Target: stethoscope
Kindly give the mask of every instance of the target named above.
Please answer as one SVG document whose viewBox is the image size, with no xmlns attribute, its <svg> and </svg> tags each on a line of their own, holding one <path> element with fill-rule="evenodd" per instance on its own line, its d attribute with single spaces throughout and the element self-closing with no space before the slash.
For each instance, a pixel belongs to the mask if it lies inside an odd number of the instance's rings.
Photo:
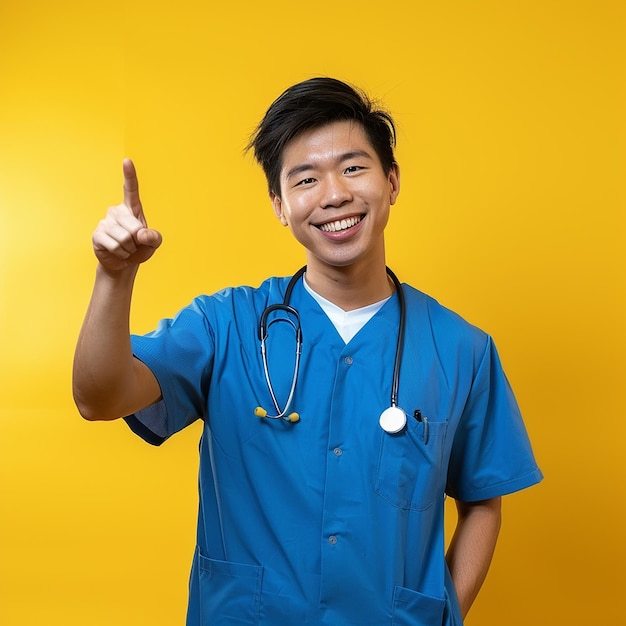
<svg viewBox="0 0 626 626">
<path fill-rule="evenodd" d="M 263 312 L 259 320 L 258 334 L 261 345 L 261 351 L 264 373 L 267 386 L 274 405 L 276 415 L 269 415 L 266 409 L 260 406 L 255 408 L 254 413 L 259 417 L 271 419 L 279 419 L 293 423 L 297 422 L 301 419 L 297 412 L 289 412 L 293 399 L 297 382 L 302 348 L 302 333 L 298 311 L 289 304 L 293 289 L 306 270 L 305 265 L 292 277 L 287 287 L 282 304 L 274 304 L 267 307 Z M 295 335 L 296 351 L 293 375 L 289 393 L 283 408 L 281 408 L 277 398 L 271 381 L 268 364 L 266 343 L 270 326 L 278 322 L 288 322 L 293 329 Z M 395 274 L 387 267 L 387 274 L 392 279 L 398 295 L 400 314 L 400 321 L 395 355 L 390 402 L 391 406 L 383 411 L 379 419 L 379 424 L 384 431 L 391 434 L 399 433 L 407 425 L 407 417 L 405 411 L 398 406 L 399 375 L 404 345 L 406 314 L 406 304 L 402 286 Z M 427 425 L 427 418 L 421 416 L 421 412 L 416 410 L 414 417 Z M 281 311 L 286 315 L 279 317 L 275 317 L 268 321 L 269 316 L 276 311 Z"/>
</svg>

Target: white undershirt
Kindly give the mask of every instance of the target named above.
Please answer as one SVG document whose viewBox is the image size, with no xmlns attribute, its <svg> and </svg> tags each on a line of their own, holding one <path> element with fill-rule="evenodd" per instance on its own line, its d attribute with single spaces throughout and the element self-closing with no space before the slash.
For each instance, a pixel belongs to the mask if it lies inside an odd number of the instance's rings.
<svg viewBox="0 0 626 626">
<path fill-rule="evenodd" d="M 349 311 L 345 311 L 333 303 L 314 292 L 308 284 L 305 277 L 303 277 L 303 283 L 306 290 L 315 300 L 326 314 L 346 344 L 356 335 L 359 331 L 382 307 L 387 302 L 391 296 L 373 304 L 364 307 Z"/>
</svg>

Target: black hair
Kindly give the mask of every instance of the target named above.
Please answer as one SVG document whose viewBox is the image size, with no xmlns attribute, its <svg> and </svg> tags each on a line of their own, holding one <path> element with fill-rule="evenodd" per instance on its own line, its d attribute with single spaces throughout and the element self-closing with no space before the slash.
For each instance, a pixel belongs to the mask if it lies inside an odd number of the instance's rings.
<svg viewBox="0 0 626 626">
<path fill-rule="evenodd" d="M 255 158 L 264 170 L 270 192 L 280 197 L 280 173 L 282 166 L 283 151 L 288 142 L 304 131 L 319 127 L 335 121 L 354 120 L 361 124 L 370 142 L 381 162 L 385 175 L 389 173 L 395 161 L 394 152 L 396 141 L 395 125 L 390 114 L 377 106 L 363 91 L 336 79 L 327 77 L 317 77 L 292 85 L 274 101 L 252 135 L 246 150 L 253 149 Z"/>
</svg>

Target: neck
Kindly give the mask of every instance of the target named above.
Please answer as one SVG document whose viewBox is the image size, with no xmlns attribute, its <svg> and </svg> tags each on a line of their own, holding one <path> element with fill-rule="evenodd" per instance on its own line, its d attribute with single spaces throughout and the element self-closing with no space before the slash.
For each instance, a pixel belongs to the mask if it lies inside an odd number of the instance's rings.
<svg viewBox="0 0 626 626">
<path fill-rule="evenodd" d="M 386 267 L 384 261 L 373 268 L 369 266 L 361 268 L 353 266 L 343 267 L 334 267 L 330 266 L 316 267 L 315 263 L 307 265 L 306 279 L 309 286 L 317 293 L 345 311 L 357 309 L 378 302 L 391 295 L 394 290 L 393 284 L 386 273 Z"/>
</svg>

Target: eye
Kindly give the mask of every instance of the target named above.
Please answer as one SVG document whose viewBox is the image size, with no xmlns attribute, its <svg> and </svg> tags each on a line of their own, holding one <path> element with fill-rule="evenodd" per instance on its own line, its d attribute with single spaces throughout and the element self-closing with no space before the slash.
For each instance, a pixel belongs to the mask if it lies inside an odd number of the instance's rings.
<svg viewBox="0 0 626 626">
<path fill-rule="evenodd" d="M 355 165 L 350 165 L 352 166 L 348 166 L 344 171 L 344 174 L 347 174 L 354 173 L 363 169 L 365 169 L 361 166 Z"/>
<path fill-rule="evenodd" d="M 296 184 L 295 186 L 309 185 L 315 182 L 315 179 L 310 177 L 302 180 L 297 183 Z"/>
</svg>

